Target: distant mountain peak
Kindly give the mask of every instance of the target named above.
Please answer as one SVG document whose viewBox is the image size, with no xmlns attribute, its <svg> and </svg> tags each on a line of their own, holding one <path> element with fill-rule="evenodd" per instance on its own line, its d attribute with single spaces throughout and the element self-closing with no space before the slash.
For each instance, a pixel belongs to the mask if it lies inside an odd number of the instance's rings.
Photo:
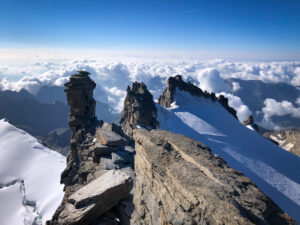
<svg viewBox="0 0 300 225">
<path fill-rule="evenodd" d="M 171 105 L 174 101 L 174 95 L 177 88 L 181 91 L 185 91 L 189 93 L 193 96 L 202 97 L 209 99 L 213 101 L 217 101 L 232 115 L 236 118 L 237 118 L 237 114 L 236 110 L 228 105 L 228 99 L 222 95 L 218 97 L 216 97 L 215 93 L 209 93 L 196 86 L 190 82 L 184 82 L 181 75 L 177 75 L 173 77 L 169 77 L 167 81 L 167 86 L 165 90 L 161 96 L 160 96 L 158 101 L 160 105 L 167 108 L 171 107 Z"/>
</svg>

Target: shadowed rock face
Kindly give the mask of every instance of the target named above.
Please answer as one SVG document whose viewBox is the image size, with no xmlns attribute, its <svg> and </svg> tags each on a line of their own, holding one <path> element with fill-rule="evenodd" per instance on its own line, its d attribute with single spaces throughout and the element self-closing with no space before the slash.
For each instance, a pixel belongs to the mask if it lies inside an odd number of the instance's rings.
<svg viewBox="0 0 300 225">
<path fill-rule="evenodd" d="M 158 122 L 156 119 L 157 114 L 157 110 L 154 103 L 152 94 L 148 91 L 146 85 L 143 83 L 134 82 L 132 88 L 128 86 L 127 90 L 127 94 L 124 102 L 124 106 L 122 114 L 120 121 L 121 126 L 126 135 L 132 136 L 133 130 L 135 128 L 138 126 L 148 129 L 154 129 L 158 127 Z"/>
<path fill-rule="evenodd" d="M 93 97 L 93 91 L 96 86 L 95 82 L 90 79 L 88 72 L 83 71 L 79 71 L 79 72 L 71 76 L 69 82 L 65 84 L 67 96 L 68 103 L 70 106 L 70 112 L 68 118 L 68 123 L 70 128 L 72 132 L 70 148 L 70 152 L 67 161 L 67 167 L 63 173 L 62 172 L 61 182 L 68 186 L 78 182 L 80 179 L 84 179 L 84 174 L 78 174 L 79 167 L 82 157 L 80 156 L 83 150 L 85 143 L 91 140 L 94 135 L 95 131 L 95 127 L 100 124 L 95 115 L 95 101 Z"/>
<path fill-rule="evenodd" d="M 95 82 L 90 79 L 88 72 L 83 71 L 79 71 L 78 73 L 71 76 L 69 82 L 65 84 L 66 90 L 68 103 L 70 106 L 70 111 L 68 119 L 68 123 L 74 134 L 79 130 L 84 129 L 82 130 L 89 128 L 96 119 L 95 114 L 95 101 L 93 98 L 93 91 L 96 86 Z M 79 136 L 79 141 L 83 140 Z"/>
<path fill-rule="evenodd" d="M 227 166 L 226 162 L 217 156 L 212 155 L 210 149 L 199 142 L 184 136 L 161 130 L 151 130 L 151 132 L 143 129 L 135 129 L 134 134 L 136 153 L 135 159 L 136 183 L 136 192 L 134 198 L 135 210 L 130 224 L 295 224 L 295 221 L 281 210 L 272 200 L 261 192 L 249 178 L 245 177 L 242 173 Z"/>
<path fill-rule="evenodd" d="M 259 131 L 259 127 L 258 126 L 254 121 L 254 119 L 252 115 L 250 115 L 247 120 L 246 119 L 243 123 L 244 126 L 250 126 L 255 130 L 258 132 Z"/>
<path fill-rule="evenodd" d="M 165 90 L 161 96 L 159 98 L 159 104 L 167 108 L 171 107 L 171 105 L 174 101 L 174 95 L 177 88 L 182 91 L 185 91 L 190 93 L 191 95 L 200 97 L 209 98 L 213 101 L 217 101 L 231 114 L 236 118 L 237 118 L 237 116 L 236 112 L 233 108 L 228 105 L 228 99 L 221 95 L 217 98 L 214 93 L 203 92 L 201 89 L 191 83 L 187 83 L 182 80 L 182 76 L 178 75 L 174 76 L 176 77 L 170 77 L 167 81 L 167 86 Z"/>
</svg>

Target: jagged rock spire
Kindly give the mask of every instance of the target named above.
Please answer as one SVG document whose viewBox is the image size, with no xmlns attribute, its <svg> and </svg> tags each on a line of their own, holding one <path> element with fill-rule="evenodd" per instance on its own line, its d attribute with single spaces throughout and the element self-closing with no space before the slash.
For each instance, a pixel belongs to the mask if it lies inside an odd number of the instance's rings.
<svg viewBox="0 0 300 225">
<path fill-rule="evenodd" d="M 63 172 L 61 176 L 61 182 L 68 186 L 75 182 L 76 171 L 78 170 L 80 162 L 80 151 L 82 151 L 81 144 L 87 141 L 87 134 L 94 134 L 96 125 L 99 125 L 98 121 L 95 115 L 95 101 L 93 97 L 93 91 L 96 86 L 95 82 L 90 79 L 89 74 L 91 73 L 84 71 L 79 71 L 70 77 L 70 81 L 65 84 L 65 91 L 67 94 L 67 99 L 70 106 L 70 112 L 68 118 L 68 122 L 69 126 L 72 131 L 71 141 L 70 146 L 70 152 L 67 161 L 67 168 Z"/>
<path fill-rule="evenodd" d="M 121 119 L 120 120 L 120 124 L 125 134 L 132 136 L 133 129 L 139 126 L 148 129 L 152 129 L 157 128 L 158 122 L 156 119 L 157 114 L 157 110 L 154 103 L 152 94 L 148 91 L 146 86 L 144 83 L 134 82 L 131 89 L 129 85 L 127 88 L 127 94 L 124 103 L 124 107 L 122 113 Z"/>
<path fill-rule="evenodd" d="M 93 98 L 93 91 L 96 86 L 95 82 L 90 79 L 89 74 L 91 73 L 84 71 L 78 71 L 78 73 L 74 74 L 70 77 L 70 81 L 65 84 L 65 91 L 67 95 L 68 104 L 70 105 L 70 111 L 69 115 L 68 120 L 69 125 L 73 133 L 80 129 L 84 129 L 88 127 L 96 120 L 95 113 L 95 101 Z"/>
</svg>

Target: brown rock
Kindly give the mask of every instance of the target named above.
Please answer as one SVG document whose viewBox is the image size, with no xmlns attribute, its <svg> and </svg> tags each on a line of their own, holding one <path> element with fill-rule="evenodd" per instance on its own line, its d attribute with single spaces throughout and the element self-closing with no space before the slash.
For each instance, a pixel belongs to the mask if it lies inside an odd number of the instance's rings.
<svg viewBox="0 0 300 225">
<path fill-rule="evenodd" d="M 295 221 L 281 210 L 270 198 L 265 195 L 254 185 L 250 179 L 246 177 L 241 173 L 227 166 L 226 162 L 220 158 L 211 154 L 210 149 L 199 142 L 181 135 L 177 135 L 172 133 L 160 130 L 152 130 L 151 132 L 144 130 L 134 130 L 134 136 L 136 147 L 135 166 L 136 176 L 136 192 L 134 198 L 135 210 L 130 224 L 295 224 Z"/>
</svg>

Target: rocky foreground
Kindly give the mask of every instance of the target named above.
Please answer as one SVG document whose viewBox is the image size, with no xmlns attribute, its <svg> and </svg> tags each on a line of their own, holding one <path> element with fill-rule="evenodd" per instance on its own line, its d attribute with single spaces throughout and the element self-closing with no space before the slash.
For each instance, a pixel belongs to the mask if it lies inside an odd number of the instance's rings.
<svg viewBox="0 0 300 225">
<path fill-rule="evenodd" d="M 70 225 L 151 224 L 295 224 L 294 220 L 280 209 L 270 198 L 265 195 L 247 178 L 241 173 L 228 167 L 225 161 L 218 157 L 211 154 L 210 149 L 199 142 L 181 135 L 155 129 L 159 125 L 156 119 L 156 110 L 152 95 L 143 83 L 134 83 L 132 88 L 128 88 L 120 126 L 113 124 L 104 123 L 95 117 L 95 102 L 93 98 L 93 91 L 95 84 L 90 78 L 87 72 L 81 71 L 76 74 L 72 75 L 69 82 L 65 85 L 70 111 L 68 123 L 72 131 L 70 150 L 67 161 L 67 167 L 62 174 L 61 181 L 65 186 L 65 194 L 64 199 L 51 220 L 46 223 L 50 225 Z M 235 111 L 229 107 L 227 99 L 223 97 L 218 97 L 196 90 L 195 95 L 200 95 L 220 102 L 232 115 L 236 116 Z M 168 80 L 178 87 L 185 88 L 190 87 L 178 76 Z M 160 98 L 160 103 L 168 105 L 171 101 L 166 90 L 164 99 Z"/>
<path fill-rule="evenodd" d="M 270 198 L 265 195 L 253 184 L 251 180 L 238 171 L 234 170 L 227 166 L 226 162 L 217 156 L 212 155 L 210 149 L 199 142 L 181 135 L 176 134 L 161 130 L 154 130 L 150 131 L 142 130 L 135 130 L 134 135 L 136 146 L 135 166 L 136 178 L 136 192 L 134 198 L 135 209 L 132 221 L 132 224 L 291 224 L 295 222 L 287 215 L 283 213 L 280 209 Z"/>
</svg>

